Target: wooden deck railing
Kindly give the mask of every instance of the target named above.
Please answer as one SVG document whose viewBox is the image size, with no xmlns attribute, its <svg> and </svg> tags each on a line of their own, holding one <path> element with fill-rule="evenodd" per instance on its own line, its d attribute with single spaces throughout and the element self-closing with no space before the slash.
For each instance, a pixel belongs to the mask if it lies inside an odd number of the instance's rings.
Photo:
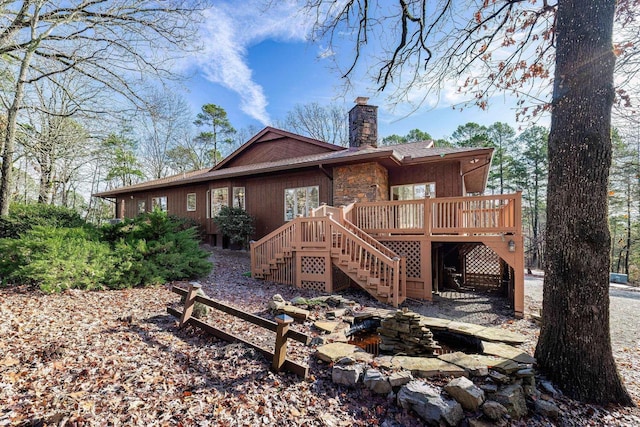
<svg viewBox="0 0 640 427">
<path fill-rule="evenodd" d="M 431 199 L 428 200 L 431 215 L 430 230 L 431 234 L 490 234 L 511 233 L 515 234 L 521 232 L 521 192 L 515 194 Z"/>
<path fill-rule="evenodd" d="M 354 225 L 367 233 L 378 234 L 453 234 L 483 234 L 520 233 L 522 220 L 521 215 L 521 192 L 513 194 L 501 195 L 459 197 L 404 201 L 392 201 L 357 203 L 349 213 Z"/>
</svg>

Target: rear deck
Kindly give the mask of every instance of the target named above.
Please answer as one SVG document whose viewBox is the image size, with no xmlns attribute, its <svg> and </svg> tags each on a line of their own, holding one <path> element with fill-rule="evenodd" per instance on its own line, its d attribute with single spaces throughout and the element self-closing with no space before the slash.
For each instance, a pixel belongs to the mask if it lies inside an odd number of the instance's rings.
<svg viewBox="0 0 640 427">
<path fill-rule="evenodd" d="M 522 316 L 524 309 L 524 242 L 522 232 L 521 193 L 505 195 L 441 198 L 418 200 L 357 203 L 342 207 L 322 206 L 314 211 L 312 216 L 296 218 L 260 240 L 251 244 L 252 272 L 254 277 L 327 292 L 333 292 L 355 283 L 380 300 L 398 307 L 406 298 L 430 300 L 453 275 L 464 285 L 476 288 L 501 290 L 512 303 L 516 316 Z"/>
</svg>

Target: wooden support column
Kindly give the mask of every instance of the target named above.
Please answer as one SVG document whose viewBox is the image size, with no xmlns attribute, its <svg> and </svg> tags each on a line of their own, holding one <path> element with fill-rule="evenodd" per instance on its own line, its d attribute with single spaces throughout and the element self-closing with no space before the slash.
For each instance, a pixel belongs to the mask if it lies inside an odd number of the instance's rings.
<svg viewBox="0 0 640 427">
<path fill-rule="evenodd" d="M 179 327 L 181 328 L 187 323 L 193 312 L 193 309 L 195 305 L 195 299 L 198 293 L 201 288 L 200 284 L 196 282 L 190 282 L 185 301 L 184 309 L 179 323 Z"/>
<path fill-rule="evenodd" d="M 287 345 L 287 334 L 289 329 L 289 325 L 293 322 L 293 318 L 285 314 L 282 314 L 275 317 L 277 323 L 275 349 L 273 357 L 272 368 L 275 372 L 279 372 L 284 364 L 286 359 Z"/>
<path fill-rule="evenodd" d="M 433 288 L 434 290 L 432 263 L 432 241 L 428 236 L 420 239 L 420 247 L 421 255 L 420 253 L 421 265 L 421 276 L 424 281 L 423 295 L 422 299 L 433 301 Z M 438 291 L 437 282 L 437 275 L 436 278 L 435 290 Z"/>
</svg>

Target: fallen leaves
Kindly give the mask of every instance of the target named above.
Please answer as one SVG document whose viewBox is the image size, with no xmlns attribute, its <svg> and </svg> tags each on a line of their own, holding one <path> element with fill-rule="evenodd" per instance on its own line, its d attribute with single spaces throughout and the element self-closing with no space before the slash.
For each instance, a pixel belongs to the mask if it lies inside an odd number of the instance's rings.
<svg viewBox="0 0 640 427">
<path fill-rule="evenodd" d="M 0 289 L 0 403 L 0 425 L 68 425 L 225 426 L 281 425 L 292 426 L 361 426 L 376 425 L 403 426 L 422 425 L 416 417 L 401 410 L 385 397 L 375 396 L 362 389 L 348 390 L 332 384 L 327 364 L 319 364 L 310 356 L 313 349 L 291 342 L 289 356 L 310 365 L 311 375 L 304 381 L 291 374 L 276 375 L 269 371 L 270 362 L 250 348 L 213 339 L 189 327 L 179 330 L 174 319 L 166 313 L 166 306 L 177 302 L 176 295 L 162 288 L 99 292 L 67 291 L 59 295 L 48 295 L 16 289 Z M 266 304 L 273 294 L 279 293 L 288 299 L 298 295 L 314 296 L 312 292 L 266 282 L 257 282 L 240 275 L 249 267 L 247 254 L 223 253 L 211 278 L 203 282 L 203 287 L 211 297 L 267 317 Z M 233 317 L 213 312 L 211 320 L 265 347 L 273 346 L 273 336 Z M 640 371 L 638 350 L 628 347 L 617 355 L 625 379 L 634 378 L 632 371 Z M 312 330 L 310 324 L 293 326 L 307 334 Z M 529 327 L 526 321 L 515 321 L 509 328 Z M 639 388 L 635 381 L 629 386 L 637 399 Z M 623 419 L 626 414 L 613 415 L 600 411 L 600 418 L 609 415 Z M 524 332 L 533 335 L 536 329 L 531 327 Z"/>
</svg>

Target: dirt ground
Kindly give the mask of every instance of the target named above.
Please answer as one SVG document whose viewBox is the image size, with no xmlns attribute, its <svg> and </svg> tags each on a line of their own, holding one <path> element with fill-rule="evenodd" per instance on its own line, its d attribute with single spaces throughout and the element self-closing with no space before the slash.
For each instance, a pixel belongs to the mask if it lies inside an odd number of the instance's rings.
<svg viewBox="0 0 640 427">
<path fill-rule="evenodd" d="M 292 359 L 309 364 L 311 375 L 306 381 L 289 374 L 273 374 L 268 370 L 269 362 L 251 349 L 211 338 L 191 328 L 178 329 L 174 318 L 167 314 L 166 306 L 178 304 L 180 298 L 167 287 L 97 292 L 68 291 L 58 295 L 47 295 L 25 287 L 0 289 L 0 426 L 21 425 L 255 426 L 260 425 L 305 426 L 414 426 L 423 424 L 415 416 L 400 409 L 387 398 L 373 395 L 366 389 L 349 390 L 331 383 L 329 367 L 315 361 L 310 348 L 292 344 L 289 354 Z M 287 300 L 297 296 L 314 297 L 317 293 L 248 278 L 249 260 L 246 252 L 214 251 L 215 272 L 200 281 L 210 297 L 266 317 L 268 300 L 277 292 Z M 539 330 L 529 319 L 515 320 L 501 300 L 465 294 L 444 294 L 435 303 L 408 301 L 406 306 L 423 314 L 504 327 L 530 337 L 523 347 L 532 350 Z M 639 324 L 640 294 L 613 289 L 611 302 L 613 350 L 622 376 L 635 401 L 640 402 L 640 367 Z M 510 425 L 606 425 L 619 426 L 640 425 L 640 414 L 636 408 L 604 408 L 579 403 L 563 397 L 558 401 L 564 415 L 554 422 L 538 417 L 514 422 Z M 264 346 L 271 346 L 273 335 L 217 312 L 210 315 L 207 320 Z M 541 279 L 529 276 L 526 286 L 526 311 L 535 312 L 541 304 Z M 363 293 L 350 291 L 347 295 L 365 305 L 383 306 Z M 314 335 L 310 324 L 295 325 L 301 331 Z"/>
</svg>

